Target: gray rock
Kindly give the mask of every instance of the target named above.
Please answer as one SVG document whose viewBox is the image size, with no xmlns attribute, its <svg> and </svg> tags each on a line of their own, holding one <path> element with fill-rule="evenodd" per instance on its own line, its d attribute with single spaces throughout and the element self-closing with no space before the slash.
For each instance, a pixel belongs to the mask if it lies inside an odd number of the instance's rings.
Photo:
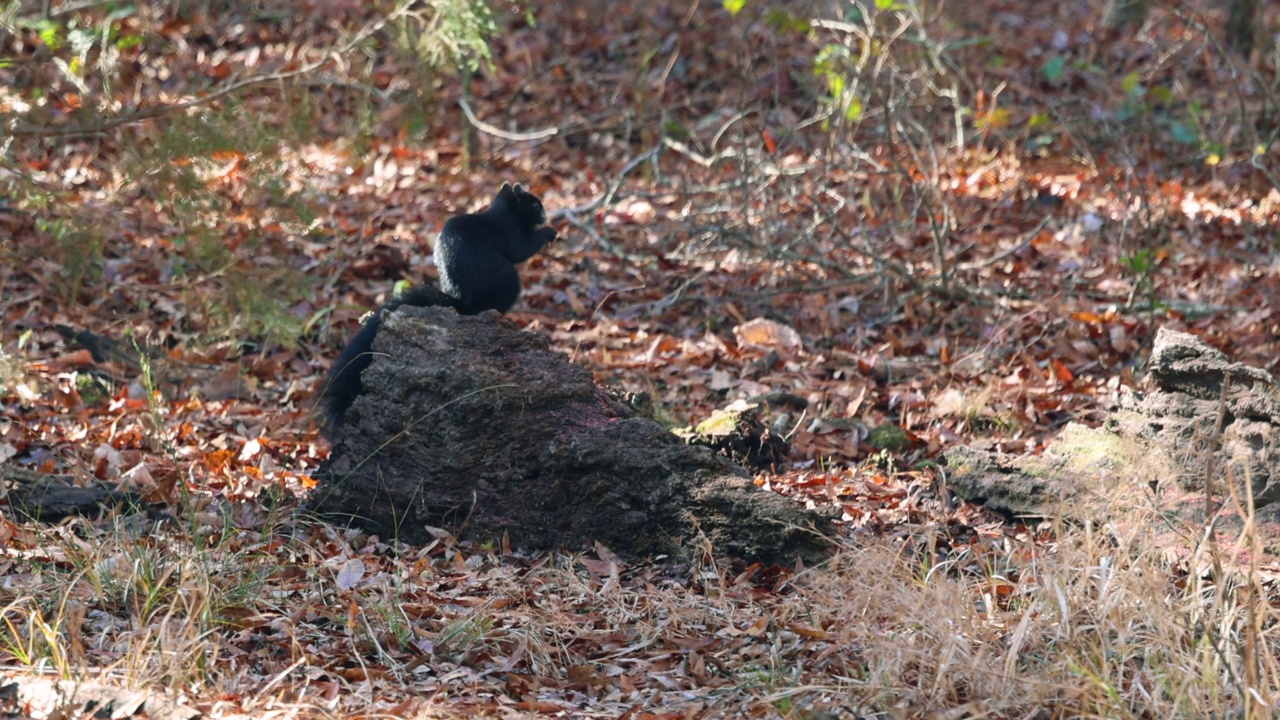
<svg viewBox="0 0 1280 720">
<path fill-rule="evenodd" d="M 1109 522 L 1119 527 L 1145 527 L 1154 530 L 1164 544 L 1190 551 L 1206 521 L 1206 478 L 1212 477 L 1214 525 L 1227 541 L 1244 528 L 1249 497 L 1256 511 L 1255 527 L 1268 554 L 1280 555 L 1280 465 L 1280 393 L 1274 379 L 1265 371 L 1235 362 L 1191 334 L 1160 329 L 1157 334 L 1149 367 L 1149 390 L 1124 394 L 1117 409 L 1100 429 L 1071 424 L 1040 456 L 1000 456 L 964 446 L 944 452 L 948 487 L 958 496 L 1014 515 Z M 1219 434 L 1219 406 L 1224 410 Z"/>
</svg>

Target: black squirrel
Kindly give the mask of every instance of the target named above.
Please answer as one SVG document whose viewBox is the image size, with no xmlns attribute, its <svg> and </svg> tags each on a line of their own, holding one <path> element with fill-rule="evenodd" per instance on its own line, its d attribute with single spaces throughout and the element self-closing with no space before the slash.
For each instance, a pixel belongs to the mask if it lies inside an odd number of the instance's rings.
<svg viewBox="0 0 1280 720">
<path fill-rule="evenodd" d="M 445 223 L 434 250 L 434 260 L 439 274 L 441 290 L 454 300 L 454 307 L 463 315 L 477 314 L 491 308 L 505 314 L 514 304 L 521 291 L 520 278 L 515 266 L 531 257 L 556 237 L 556 230 L 546 226 L 547 220 L 542 203 L 518 184 L 512 186 L 505 182 L 488 209 L 479 213 L 455 216 Z"/>
<path fill-rule="evenodd" d="M 436 243 L 434 254 L 441 287 L 425 284 L 416 286 L 386 303 L 370 315 L 333 364 L 323 387 L 321 401 L 324 417 L 323 432 L 331 435 L 340 425 L 346 411 L 362 391 L 361 374 L 372 362 L 372 346 L 383 317 L 400 306 L 423 307 L 454 307 L 459 314 L 471 315 L 492 309 L 504 313 L 514 305 L 521 291 L 520 278 L 515 266 L 528 259 L 556 237 L 556 230 L 546 226 L 546 214 L 538 198 L 520 186 L 504 183 L 489 208 L 482 212 L 455 216 L 446 222 Z"/>
</svg>

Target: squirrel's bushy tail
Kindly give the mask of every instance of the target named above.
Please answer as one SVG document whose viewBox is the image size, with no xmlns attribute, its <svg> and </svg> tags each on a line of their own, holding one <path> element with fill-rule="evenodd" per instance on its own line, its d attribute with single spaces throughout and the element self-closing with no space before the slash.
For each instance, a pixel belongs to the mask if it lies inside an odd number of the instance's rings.
<svg viewBox="0 0 1280 720">
<path fill-rule="evenodd" d="M 403 305 L 414 307 L 455 307 L 455 301 L 433 285 L 423 284 L 411 288 L 402 295 L 387 302 L 371 315 L 347 344 L 341 354 L 332 365 L 322 389 L 319 406 L 323 414 L 322 433 L 331 437 L 341 423 L 345 413 L 362 391 L 361 374 L 371 364 L 373 356 L 373 343 L 381 324 L 384 315 Z"/>
</svg>

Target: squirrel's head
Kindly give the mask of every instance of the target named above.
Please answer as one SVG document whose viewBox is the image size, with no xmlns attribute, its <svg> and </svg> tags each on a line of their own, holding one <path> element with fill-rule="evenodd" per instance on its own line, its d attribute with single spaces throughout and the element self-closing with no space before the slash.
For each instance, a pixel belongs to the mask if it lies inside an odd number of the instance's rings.
<svg viewBox="0 0 1280 720">
<path fill-rule="evenodd" d="M 517 219 L 533 228 L 541 227 L 547 223 L 546 214 L 542 204 L 538 198 L 518 184 L 503 183 L 491 207 L 514 215 Z"/>
</svg>

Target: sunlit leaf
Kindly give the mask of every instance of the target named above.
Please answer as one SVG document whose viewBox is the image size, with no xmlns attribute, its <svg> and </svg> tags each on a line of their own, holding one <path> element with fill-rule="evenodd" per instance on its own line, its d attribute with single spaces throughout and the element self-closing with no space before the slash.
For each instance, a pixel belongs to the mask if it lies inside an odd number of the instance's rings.
<svg viewBox="0 0 1280 720">
<path fill-rule="evenodd" d="M 999 130 L 1007 128 L 1009 124 L 1009 110 L 1002 108 L 996 108 L 978 117 L 978 124 L 982 127 Z"/>
<path fill-rule="evenodd" d="M 50 24 L 46 26 L 39 31 L 39 36 L 42 42 L 51 49 L 56 50 L 60 48 L 62 44 L 60 26 Z"/>
<path fill-rule="evenodd" d="M 864 107 L 861 99 L 855 95 L 851 95 L 848 100 L 844 114 L 848 121 L 855 122 L 862 118 Z"/>
<path fill-rule="evenodd" d="M 834 74 L 828 77 L 828 81 L 832 96 L 838 98 L 844 95 L 845 91 L 845 81 L 842 76 Z"/>
<path fill-rule="evenodd" d="M 1033 114 L 1028 123 L 1028 127 L 1033 130 L 1043 129 L 1053 125 L 1053 121 L 1048 113 L 1041 112 Z"/>
<path fill-rule="evenodd" d="M 1138 73 L 1134 71 L 1125 76 L 1122 80 L 1121 87 L 1125 94 L 1130 95 L 1136 94 L 1141 87 Z"/>
</svg>

